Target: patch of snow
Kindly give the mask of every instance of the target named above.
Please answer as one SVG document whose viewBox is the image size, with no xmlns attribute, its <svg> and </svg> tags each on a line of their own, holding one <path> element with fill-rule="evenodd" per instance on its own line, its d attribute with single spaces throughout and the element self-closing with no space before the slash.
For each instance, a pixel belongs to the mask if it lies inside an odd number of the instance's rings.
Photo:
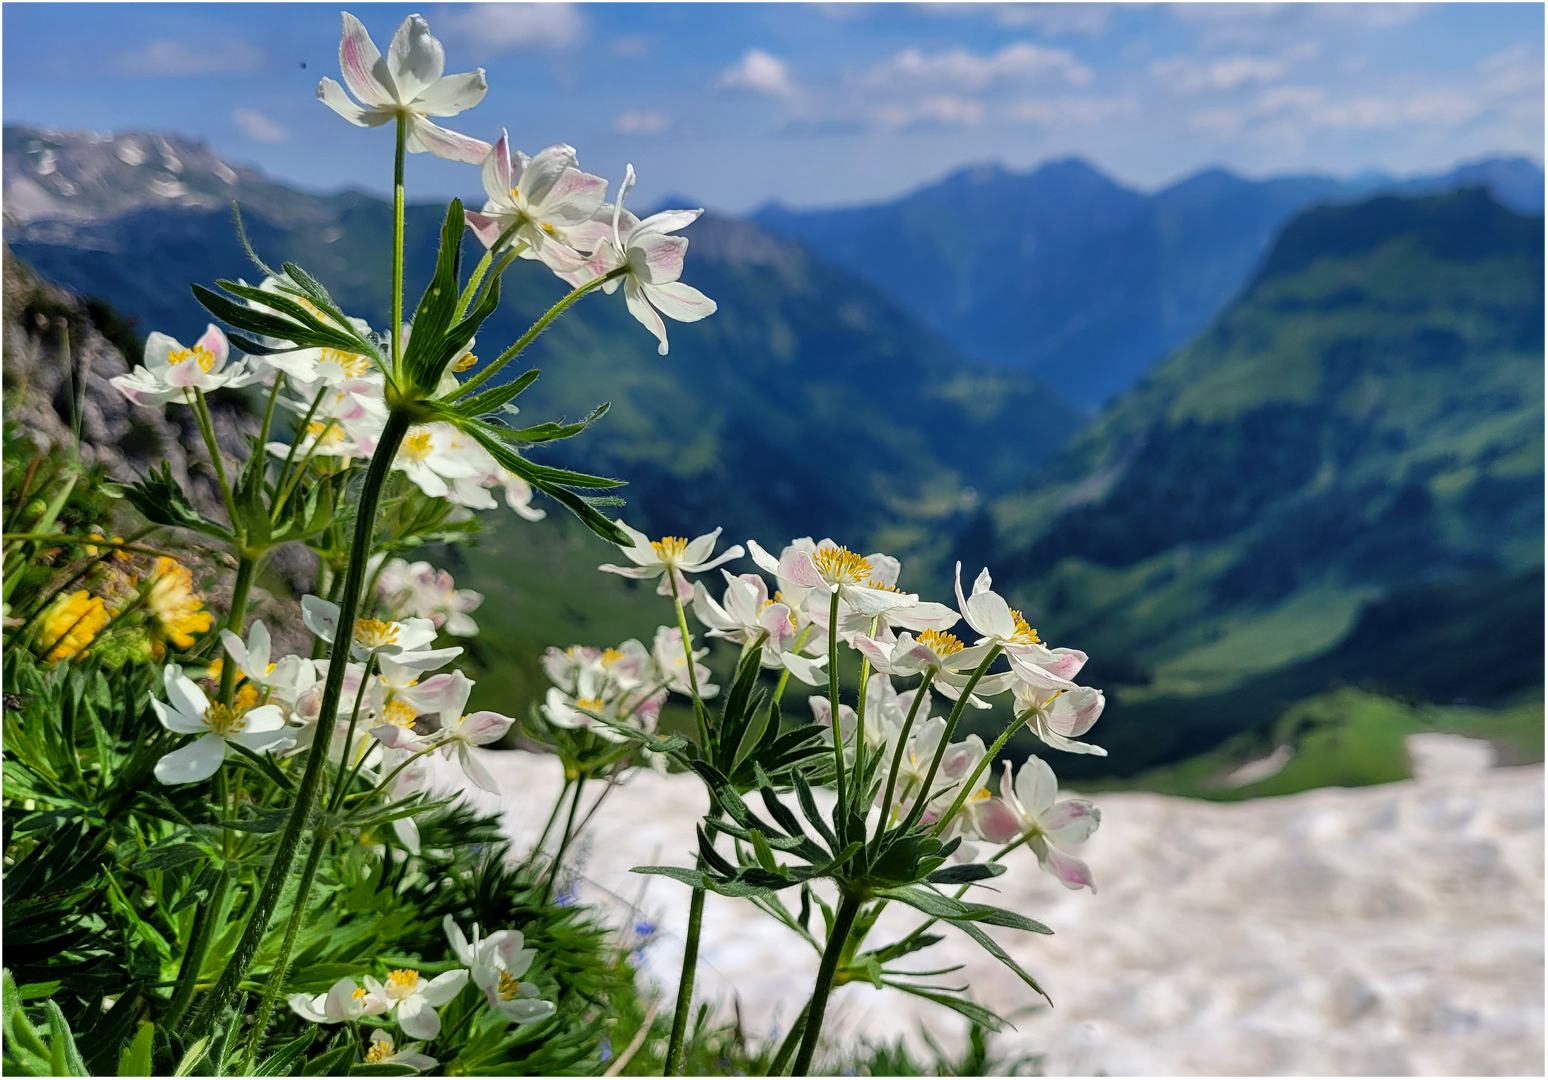
<svg viewBox="0 0 1548 1080">
<path fill-rule="evenodd" d="M 1229 789 L 1240 788 L 1269 778 L 1280 773 L 1294 756 L 1294 748 L 1286 743 L 1277 748 L 1267 757 L 1246 763 L 1225 777 L 1224 786 Z"/>
</svg>

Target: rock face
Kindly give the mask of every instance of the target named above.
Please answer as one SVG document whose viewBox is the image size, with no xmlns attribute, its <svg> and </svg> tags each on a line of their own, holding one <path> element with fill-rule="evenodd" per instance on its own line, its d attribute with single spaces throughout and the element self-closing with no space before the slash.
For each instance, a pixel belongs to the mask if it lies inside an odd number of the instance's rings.
<svg viewBox="0 0 1548 1080">
<path fill-rule="evenodd" d="M 1283 798 L 1216 804 L 1138 793 L 1101 794 L 1103 826 L 1081 852 L 1096 872 L 1100 893 L 1069 892 L 1018 852 L 992 901 L 1036 917 L 1056 930 L 1051 938 L 994 929 L 995 937 L 1046 987 L 1056 1007 L 1037 1009 L 1034 994 L 972 943 L 956 935 L 911 959 L 914 970 L 966 965 L 939 982 L 961 986 L 1017 1024 L 994 1043 L 1002 1055 L 1037 1054 L 1047 1075 L 1199 1074 L 1542 1074 L 1544 1045 L 1543 767 L 1494 769 L 1459 745 L 1453 758 L 1474 768 L 1419 769 L 1422 779 L 1359 789 L 1323 789 Z M 578 847 L 580 898 L 614 909 L 619 925 L 653 922 L 660 933 L 644 951 L 645 972 L 670 994 L 675 990 L 688 893 L 674 882 L 628 874 L 630 866 L 652 863 L 688 865 L 693 823 L 707 805 L 697 779 L 638 771 L 609 795 Z M 786 1027 L 809 991 L 818 960 L 811 948 L 748 903 L 708 897 L 698 990 L 728 1013 L 735 997 L 749 1031 L 768 1033 Z M 922 1051 L 921 1031 L 960 1046 L 964 1027 L 954 1013 L 893 991 L 852 984 L 835 991 L 829 1027 L 836 1039 L 903 1037 Z M 483 809 L 504 811 L 507 832 L 523 846 L 534 842 L 560 785 L 556 761 L 522 753 L 485 753 L 484 760 L 510 797 L 468 796 Z M 888 911 L 872 940 L 881 943 L 916 924 L 914 913 Z M 1429 760 L 1446 748 L 1428 744 L 1413 750 Z"/>
<path fill-rule="evenodd" d="M 109 383 L 113 377 L 127 373 L 138 360 L 127 361 L 122 350 L 139 348 L 131 330 L 111 310 L 90 306 L 74 294 L 43 281 L 6 249 L 3 282 L 3 354 L 6 421 L 17 423 L 40 448 L 72 445 L 73 379 L 85 378 L 81 399 L 80 452 L 84 465 L 101 465 L 110 479 L 129 482 L 165 462 L 182 490 L 207 518 L 226 521 L 216 477 L 191 409 L 176 405 L 153 410 L 132 405 Z M 247 398 L 223 391 L 209 401 L 217 441 L 229 474 L 246 456 L 259 422 Z M 297 544 L 275 549 L 265 566 L 295 591 L 304 591 L 315 578 L 315 558 Z M 206 599 L 219 610 L 228 602 L 218 591 L 231 585 L 229 571 L 216 572 L 219 557 L 200 544 L 188 558 L 197 579 L 205 577 Z M 283 627 L 300 625 L 298 603 L 269 594 L 259 586 L 250 610 L 267 619 L 279 639 Z M 309 639 L 302 632 L 295 641 L 302 648 Z M 104 335 L 104 328 L 118 340 L 117 345 Z"/>
</svg>

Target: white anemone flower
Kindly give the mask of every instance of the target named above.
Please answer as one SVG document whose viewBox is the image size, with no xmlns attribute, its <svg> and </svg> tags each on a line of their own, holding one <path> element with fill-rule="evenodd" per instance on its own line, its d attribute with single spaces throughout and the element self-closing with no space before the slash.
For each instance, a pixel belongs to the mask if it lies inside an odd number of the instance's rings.
<svg viewBox="0 0 1548 1080">
<path fill-rule="evenodd" d="M 1083 734 L 1093 726 L 1103 711 L 1105 699 L 1101 691 L 1090 687 L 1078 687 L 1073 690 L 1051 692 L 1019 683 L 1014 688 L 1017 717 L 1043 742 L 1051 747 L 1073 753 L 1107 756 L 1107 750 L 1093 744 L 1074 741 L 1074 737 Z"/>
<path fill-rule="evenodd" d="M 530 484 L 522 477 L 502 467 L 498 469 L 493 478 L 487 481 L 490 486 L 499 486 L 503 488 L 507 505 L 521 517 L 529 521 L 538 521 L 546 518 L 546 510 L 532 506 L 533 490 Z"/>
<path fill-rule="evenodd" d="M 406 1066 L 420 1073 L 425 1073 L 439 1065 L 437 1059 L 418 1052 L 421 1042 L 408 1043 L 400 1050 L 396 1048 L 392 1035 L 383 1029 L 377 1028 L 370 1033 L 369 1047 L 363 1061 L 365 1065 L 385 1064 Z"/>
<path fill-rule="evenodd" d="M 468 980 L 469 972 L 465 969 L 456 969 L 427 980 L 415 969 L 397 969 L 390 973 L 384 984 L 367 975 L 363 978 L 369 992 L 386 1002 L 388 1011 L 393 1011 L 398 1025 L 407 1035 L 419 1039 L 433 1039 L 441 1030 L 441 1020 L 436 1010 L 456 997 Z"/>
<path fill-rule="evenodd" d="M 856 613 L 869 618 L 888 612 L 917 605 L 918 594 L 903 593 L 875 573 L 875 567 L 869 558 L 860 556 L 826 538 L 809 551 L 786 549 L 791 556 L 788 564 L 782 555 L 780 568 L 796 586 L 828 595 L 835 594 Z"/>
<path fill-rule="evenodd" d="M 693 688 L 688 675 L 687 658 L 680 629 L 676 627 L 659 626 L 654 639 L 651 655 L 667 683 L 667 688 L 680 694 L 690 694 Z M 718 694 L 718 686 L 709 682 L 711 670 L 697 662 L 709 652 L 708 648 L 693 650 L 694 676 L 701 698 L 708 699 Z M 689 643 L 691 648 L 692 639 L 690 635 Z"/>
<path fill-rule="evenodd" d="M 499 786 L 471 752 L 473 747 L 482 746 L 498 741 L 514 723 L 514 718 L 491 711 L 480 711 L 469 714 L 463 712 L 474 683 L 460 672 L 454 671 L 433 681 L 442 684 L 439 694 L 417 693 L 412 700 L 424 715 L 434 713 L 440 716 L 440 729 L 428 739 L 414 735 L 401 726 L 390 724 L 371 729 L 371 734 L 386 746 L 396 749 L 421 749 L 428 744 L 436 745 L 448 759 L 455 750 L 462 770 L 475 785 L 494 794 L 500 794 Z"/>
<path fill-rule="evenodd" d="M 851 644 L 866 657 L 877 671 L 887 675 L 905 676 L 922 674 L 947 697 L 955 702 L 970 683 L 973 672 L 987 654 L 988 646 L 966 648 L 955 635 L 936 630 L 924 630 L 917 639 L 905 631 L 888 644 L 857 633 Z M 983 675 L 968 702 L 979 709 L 991 707 L 979 695 L 994 696 L 1017 684 L 1013 671 Z"/>
<path fill-rule="evenodd" d="M 893 805 L 899 816 L 906 815 L 923 792 L 923 785 L 946 730 L 946 721 L 939 717 L 933 717 L 915 725 L 902 747 Z M 924 824 L 931 824 L 949 807 L 962 783 L 976 768 L 987 752 L 980 737 L 973 735 L 960 742 L 947 744 L 942 754 L 926 808 L 920 817 Z M 889 723 L 882 728 L 887 747 L 883 760 L 890 764 L 898 750 L 902 729 Z M 878 794 L 879 801 L 885 798 L 884 786 Z M 929 708 L 929 700 L 921 704 L 922 711 Z"/>
<path fill-rule="evenodd" d="M 478 624 L 467 614 L 480 606 L 485 597 L 476 591 L 456 588 L 454 579 L 447 571 L 435 569 L 428 561 L 418 561 L 411 564 L 399 557 L 387 563 L 378 574 L 376 588 L 378 596 L 388 607 L 392 614 L 430 619 L 432 624 L 452 635 L 466 637 L 477 636 Z"/>
<path fill-rule="evenodd" d="M 658 354 L 668 355 L 666 329 L 660 314 L 681 322 L 696 322 L 714 313 L 718 305 L 698 290 L 679 281 L 689 240 L 685 237 L 670 235 L 692 223 L 703 213 L 703 209 L 663 211 L 641 221 L 623 208 L 623 201 L 636 182 L 632 163 L 627 169 L 613 213 L 612 231 L 597 246 L 590 259 L 575 273 L 560 272 L 560 276 L 576 286 L 623 268 L 624 273 L 600 286 L 610 296 L 622 281 L 628 311 L 658 339 Z"/>
<path fill-rule="evenodd" d="M 598 570 L 640 580 L 662 578 L 656 589 L 658 595 L 672 596 L 675 585 L 677 599 L 687 601 L 694 593 L 684 574 L 689 573 L 702 573 L 742 556 L 745 550 L 739 545 L 734 545 L 715 558 L 710 558 L 721 531 L 720 527 L 691 541 L 681 537 L 667 537 L 654 542 L 644 534 L 631 528 L 620 519 L 615 523 L 634 543 L 620 549 L 633 566 L 601 565 Z"/>
<path fill-rule="evenodd" d="M 211 702 L 197 684 L 185 676 L 177 665 L 168 665 L 163 674 L 168 704 L 153 698 L 150 705 L 163 727 L 177 734 L 195 734 L 203 737 L 162 757 L 155 766 L 154 774 L 161 783 L 171 785 L 205 781 L 219 769 L 226 756 L 228 742 L 233 742 L 255 753 L 277 749 L 290 742 L 292 735 L 286 728 L 284 712 L 276 705 L 265 705 L 250 709 Z"/>
<path fill-rule="evenodd" d="M 554 685 L 548 689 L 542 709 L 543 715 L 556 726 L 572 729 L 585 728 L 612 742 L 626 741 L 628 737 L 596 719 L 597 715 L 652 731 L 668 694 L 665 678 L 644 645 L 632 638 L 614 649 L 573 646 L 564 650 L 549 648 L 541 661 L 545 671 Z"/>
<path fill-rule="evenodd" d="M 173 401 L 192 402 L 195 390 L 208 392 L 225 387 L 241 387 L 260 380 L 261 373 L 250 370 L 243 360 L 228 364 L 229 345 L 223 332 L 213 324 L 209 324 L 206 331 L 192 347 L 185 347 L 173 337 L 157 332 L 151 333 L 146 340 L 143 363 L 128 374 L 114 377 L 109 382 L 133 404 L 148 407 L 159 407 Z"/>
<path fill-rule="evenodd" d="M 985 839 L 995 843 L 1006 843 L 1019 836 L 1025 836 L 1041 867 L 1074 891 L 1087 886 L 1095 893 L 1096 887 L 1090 870 L 1085 862 L 1061 849 L 1085 841 L 1100 826 L 1100 810 L 1089 800 L 1078 798 L 1057 802 L 1058 784 L 1052 769 L 1038 757 L 1030 755 L 1012 784 L 1011 764 L 1006 761 L 1001 786 L 1001 799 L 989 804 L 980 818 L 979 828 Z"/>
<path fill-rule="evenodd" d="M 269 690 L 291 705 L 317 680 L 315 668 L 310 660 L 290 654 L 271 663 L 272 643 L 270 633 L 260 619 L 250 626 L 246 643 L 231 630 L 221 630 L 221 638 L 227 654 L 238 669 L 251 683 Z"/>
<path fill-rule="evenodd" d="M 524 936 L 517 930 L 499 930 L 480 940 L 478 923 L 473 924 L 471 940 L 465 936 L 449 915 L 443 919 L 443 927 L 455 953 L 471 969 L 473 981 L 485 994 L 490 1006 L 511 1022 L 519 1024 L 536 1022 L 554 1014 L 554 1003 L 540 1000 L 540 991 L 535 984 L 519 981 L 530 968 L 537 951 L 524 947 Z"/>
<path fill-rule="evenodd" d="M 425 649 L 436 637 L 436 629 L 429 619 L 409 618 L 400 622 L 362 618 L 356 620 L 353 629 L 351 650 L 356 659 L 365 660 L 373 655 L 389 657 L 402 667 L 425 671 L 440 667 L 462 653 L 460 645 L 444 649 Z M 315 634 L 327 643 L 333 643 L 337 629 L 339 610 L 338 605 L 309 594 L 302 597 L 303 623 Z"/>
<path fill-rule="evenodd" d="M 769 598 L 765 581 L 757 574 L 733 575 L 722 569 L 727 586 L 721 604 L 715 601 L 701 582 L 694 583 L 693 609 L 698 620 L 707 627 L 707 636 L 721 637 L 735 644 L 763 643 L 760 664 L 765 668 L 784 668 L 806 685 L 815 686 L 822 684 L 826 658 L 812 659 L 795 652 L 799 638 L 796 620 L 789 606 L 777 598 Z"/>
<path fill-rule="evenodd" d="M 294 1012 L 310 1022 L 336 1024 L 357 1020 L 362 1017 L 382 1013 L 388 1008 L 387 1002 L 357 985 L 352 978 L 342 977 L 326 993 L 314 996 L 302 993 L 287 995 L 287 1001 Z"/>
<path fill-rule="evenodd" d="M 505 131 L 481 162 L 481 177 L 488 199 L 481 212 L 467 212 L 467 223 L 486 247 L 492 249 L 501 236 L 510 233 L 510 243 L 522 245 L 520 257 L 540 260 L 552 270 L 574 273 L 586 263 L 583 252 L 590 253 L 605 237 L 605 227 L 596 220 L 604 202 L 607 180 L 580 170 L 574 148 L 563 144 L 551 146 L 530 158 L 519 150 L 512 155 Z"/>
<path fill-rule="evenodd" d="M 427 495 L 433 498 L 452 496 L 452 484 L 480 476 L 485 470 L 481 454 L 487 456 L 487 452 L 470 440 L 458 437 L 463 434 L 453 425 L 442 421 L 412 427 L 405 436 L 393 463 L 392 469 L 402 472 Z M 483 492 L 483 498 L 474 497 L 474 501 L 492 507 L 494 501 Z M 463 499 L 468 499 L 470 492 L 459 492 Z M 476 455 L 470 447 L 480 452 Z"/>
<path fill-rule="evenodd" d="M 956 593 L 963 618 L 980 636 L 976 644 L 981 647 L 1000 646 L 1018 677 L 1033 687 L 1050 691 L 1076 689 L 1070 678 L 1086 662 L 1086 654 L 1070 649 L 1050 650 L 1018 610 L 1011 608 L 1002 596 L 992 590 L 992 580 L 986 567 L 976 578 L 970 597 L 964 595 L 961 582 L 961 562 L 956 563 Z"/>
<path fill-rule="evenodd" d="M 488 92 L 483 69 L 443 77 L 445 58 L 443 45 L 431 33 L 427 22 L 417 14 L 406 17 L 394 36 L 384 59 L 364 27 L 356 18 L 345 11 L 339 53 L 341 73 L 356 102 L 333 80 L 323 77 L 317 88 L 317 97 L 346 120 L 359 127 L 377 127 L 401 117 L 406 122 L 405 147 L 409 153 L 429 152 L 447 160 L 476 164 L 489 152 L 489 143 L 439 127 L 427 118 L 453 116 L 477 105 Z"/>
</svg>

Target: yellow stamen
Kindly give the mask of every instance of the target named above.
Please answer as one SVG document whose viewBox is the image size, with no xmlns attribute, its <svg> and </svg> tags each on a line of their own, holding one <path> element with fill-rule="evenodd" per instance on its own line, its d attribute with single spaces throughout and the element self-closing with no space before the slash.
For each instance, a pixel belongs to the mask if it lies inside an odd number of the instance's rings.
<svg viewBox="0 0 1548 1080">
<path fill-rule="evenodd" d="M 605 648 L 601 658 L 601 663 L 604 667 L 608 667 L 625 657 L 624 653 L 618 650 L 610 648 Z"/>
<path fill-rule="evenodd" d="M 817 570 L 828 581 L 837 583 L 856 584 L 867 581 L 874 569 L 867 559 L 843 547 L 820 548 L 814 553 L 813 560 Z"/>
<path fill-rule="evenodd" d="M 928 647 L 939 657 L 943 659 L 963 650 L 964 644 L 954 635 L 933 629 L 928 629 L 921 632 L 917 640 Z"/>
<path fill-rule="evenodd" d="M 652 541 L 651 545 L 660 560 L 664 563 L 674 563 L 682 558 L 686 550 L 687 542 L 685 538 L 668 536 L 659 541 Z"/>
<path fill-rule="evenodd" d="M 1028 644 L 1036 644 L 1040 642 L 1037 631 L 1030 626 L 1020 612 L 1015 609 L 1010 609 L 1010 614 L 1017 630 L 1013 640 Z"/>
<path fill-rule="evenodd" d="M 431 433 L 425 429 L 416 433 L 408 435 L 404 440 L 400 451 L 400 455 L 412 461 L 423 461 L 433 450 Z"/>
<path fill-rule="evenodd" d="M 986 787 L 982 787 L 975 793 L 966 800 L 972 802 L 986 800 L 992 798 L 990 790 Z"/>
<path fill-rule="evenodd" d="M 239 704 L 228 706 L 218 703 L 211 703 L 206 709 L 204 721 L 212 733 L 223 736 L 228 736 L 240 733 L 246 729 L 245 708 Z"/>
<path fill-rule="evenodd" d="M 396 642 L 399 629 L 398 624 L 383 621 L 372 618 L 356 619 L 354 630 L 354 641 L 365 648 L 376 648 Z"/>
<path fill-rule="evenodd" d="M 518 979 L 507 972 L 501 971 L 497 991 L 502 1000 L 509 1001 L 520 995 L 520 983 Z"/>
<path fill-rule="evenodd" d="M 601 699 L 583 698 L 577 700 L 576 704 L 578 709 L 589 710 L 595 712 L 601 711 L 604 707 L 604 703 Z"/>
<path fill-rule="evenodd" d="M 478 362 L 478 357 L 470 352 L 460 357 L 454 364 L 452 370 L 456 372 L 460 372 L 468 370 L 475 366 Z"/>
<path fill-rule="evenodd" d="M 365 1064 L 371 1064 L 380 1063 L 393 1054 L 393 1044 L 386 1039 L 373 1042 L 365 1057 Z"/>
<path fill-rule="evenodd" d="M 412 728 L 417 718 L 417 710 L 407 702 L 394 700 L 388 703 L 383 709 L 383 718 L 387 724 L 407 729 Z"/>
<path fill-rule="evenodd" d="M 417 985 L 421 977 L 416 969 L 396 969 L 391 972 L 386 981 L 385 988 L 389 996 L 397 999 L 408 995 Z"/>
<path fill-rule="evenodd" d="M 203 371 L 209 372 L 213 369 L 216 359 L 212 352 L 200 344 L 190 348 L 170 351 L 168 357 L 169 365 L 174 365 L 192 358 Z"/>
<path fill-rule="evenodd" d="M 355 379 L 371 370 L 372 360 L 367 356 L 331 348 L 324 348 L 320 350 L 319 362 L 333 362 L 343 369 L 345 376 Z"/>
<path fill-rule="evenodd" d="M 352 993 L 352 999 L 359 1000 L 365 997 L 369 991 L 362 987 L 357 987 Z"/>
</svg>

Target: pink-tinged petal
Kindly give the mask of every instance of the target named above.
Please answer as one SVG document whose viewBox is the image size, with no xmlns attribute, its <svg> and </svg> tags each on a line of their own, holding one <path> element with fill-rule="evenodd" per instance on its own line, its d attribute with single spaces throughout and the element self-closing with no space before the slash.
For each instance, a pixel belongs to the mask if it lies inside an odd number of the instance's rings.
<svg viewBox="0 0 1548 1080">
<path fill-rule="evenodd" d="M 399 1026 L 405 1034 L 415 1039 L 426 1040 L 435 1038 L 440 1032 L 441 1022 L 439 1015 L 422 994 L 415 994 L 400 1002 L 397 1008 L 396 1017 Z"/>
<path fill-rule="evenodd" d="M 354 16 L 346 12 L 342 14 L 343 26 L 339 55 L 341 72 L 347 86 L 359 101 L 370 107 L 381 107 L 396 104 L 396 97 L 390 75 L 376 46 L 363 26 Z M 319 98 L 323 90 L 319 86 Z"/>
<path fill-rule="evenodd" d="M 1101 691 L 1088 687 L 1079 687 L 1061 695 L 1055 702 L 1048 718 L 1050 727 L 1057 733 L 1066 737 L 1075 737 L 1083 734 L 1091 728 L 1100 716 L 1105 706 L 1105 698 Z"/>
<path fill-rule="evenodd" d="M 445 129 L 421 117 L 411 116 L 409 120 L 406 147 L 410 153 L 429 152 L 442 159 L 478 165 L 490 150 L 490 144 L 478 139 Z"/>
<path fill-rule="evenodd" d="M 1061 690 L 1073 691 L 1079 688 L 1069 680 L 1058 676 L 1044 667 L 1029 661 L 1014 651 L 1008 651 L 1006 654 L 1011 667 L 1017 677 L 1023 682 L 1040 690 L 1053 691 Z"/>
<path fill-rule="evenodd" d="M 627 243 L 628 260 L 632 276 L 647 284 L 660 285 L 677 280 L 681 275 L 688 244 L 686 237 L 652 235 L 638 240 L 632 236 Z"/>
<path fill-rule="evenodd" d="M 213 734 L 207 734 L 190 744 L 164 756 L 158 761 L 154 769 L 154 774 L 159 782 L 168 786 L 205 781 L 218 771 L 225 756 L 226 748 L 224 740 Z"/>
<path fill-rule="evenodd" d="M 502 128 L 501 136 L 491 148 L 490 152 L 480 163 L 482 184 L 489 199 L 509 204 L 511 198 L 510 191 L 513 186 L 508 132 Z"/>
<path fill-rule="evenodd" d="M 576 155 L 573 148 L 564 144 L 556 144 L 542 150 L 529 161 L 523 171 L 517 186 L 522 199 L 532 206 L 543 203 L 565 172 L 576 165 Z"/>
<path fill-rule="evenodd" d="M 491 711 L 479 711 L 464 717 L 459 727 L 458 737 L 474 745 L 486 745 L 502 738 L 514 723 L 514 718 Z"/>
<path fill-rule="evenodd" d="M 564 171 L 553 184 L 542 202 L 541 213 L 544 220 L 557 227 L 568 229 L 582 226 L 590 222 L 605 199 L 607 180 L 572 167 Z"/>
<path fill-rule="evenodd" d="M 1015 788 L 1016 796 L 1028 814 L 1035 819 L 1040 819 L 1053 805 L 1058 791 L 1057 780 L 1053 771 L 1043 760 L 1034 755 L 1028 757 L 1017 778 Z"/>
<path fill-rule="evenodd" d="M 451 1001 L 468 982 L 469 972 L 463 968 L 441 974 L 430 980 L 421 994 L 430 1005 L 438 1007 Z"/>
<path fill-rule="evenodd" d="M 856 635 L 850 642 L 851 646 L 868 659 L 876 670 L 885 674 L 893 673 L 892 657 L 891 651 L 865 635 Z"/>
<path fill-rule="evenodd" d="M 465 221 L 483 245 L 487 248 L 492 248 L 509 225 L 499 218 L 475 211 L 468 211 L 465 215 Z"/>
<path fill-rule="evenodd" d="M 437 81 L 415 98 L 413 104 L 414 110 L 422 115 L 442 117 L 455 115 L 475 106 L 484 98 L 488 90 L 484 69 L 480 68 L 474 71 L 445 76 Z"/>
<path fill-rule="evenodd" d="M 410 730 L 396 725 L 389 724 L 371 728 L 369 734 L 384 746 L 394 749 L 405 750 L 423 749 L 423 741 Z"/>
<path fill-rule="evenodd" d="M 1100 809 L 1087 799 L 1070 799 L 1056 804 L 1038 820 L 1039 828 L 1049 841 L 1059 846 L 1068 846 L 1084 842 L 1099 828 L 1101 818 Z"/>
<path fill-rule="evenodd" d="M 1068 679 L 1073 679 L 1087 662 L 1087 654 L 1079 650 L 1064 648 L 1049 650 L 1049 654 L 1053 659 L 1052 663 L 1045 659 L 1043 665 L 1060 677 Z"/>
<path fill-rule="evenodd" d="M 601 571 L 607 572 L 630 578 L 643 580 L 653 578 L 660 575 L 664 570 L 660 565 L 652 566 L 633 566 L 625 567 L 612 564 L 602 564 L 597 568 Z"/>
<path fill-rule="evenodd" d="M 718 308 L 716 302 L 694 288 L 679 281 L 674 281 L 659 285 L 644 283 L 643 288 L 650 302 L 666 316 L 680 322 L 695 322 L 713 314 Z"/>
<path fill-rule="evenodd" d="M 742 624 L 713 599 L 701 582 L 695 582 L 692 606 L 695 616 L 701 624 L 710 629 L 724 632 L 735 628 Z M 727 596 L 732 595 L 728 589 Z"/>
<path fill-rule="evenodd" d="M 404 105 L 414 102 L 426 89 L 441 79 L 445 64 L 444 48 L 431 32 L 426 20 L 416 14 L 407 17 L 395 33 L 387 53 L 387 64 L 397 95 L 398 103 Z"/>
<path fill-rule="evenodd" d="M 702 208 L 693 210 L 683 210 L 663 211 L 641 221 L 629 231 L 631 246 L 635 239 L 674 233 L 691 224 L 704 212 Z"/>
<path fill-rule="evenodd" d="M 793 646 L 797 634 L 792 621 L 789 607 L 782 603 L 773 603 L 764 607 L 757 617 L 757 622 L 769 633 L 765 648 L 776 653 L 783 653 Z"/>
<path fill-rule="evenodd" d="M 207 324 L 207 329 L 197 342 L 195 347 L 202 347 L 213 355 L 215 362 L 213 367 L 217 370 L 223 367 L 228 358 L 229 348 L 226 336 L 214 323 Z"/>
<path fill-rule="evenodd" d="M 959 614 L 948 606 L 933 602 L 921 602 L 913 606 L 889 615 L 889 620 L 893 625 L 914 630 L 923 630 L 928 629 L 945 630 L 955 625 L 960 619 Z"/>
<path fill-rule="evenodd" d="M 201 368 L 196 359 L 191 358 L 174 364 L 167 369 L 164 377 L 169 386 L 185 389 L 213 389 L 211 381 L 207 373 Z"/>
<path fill-rule="evenodd" d="M 1074 891 L 1087 886 L 1094 894 L 1096 890 L 1093 876 L 1087 864 L 1080 859 L 1063 852 L 1051 845 L 1047 845 L 1043 850 L 1038 852 L 1040 866 L 1055 877 L 1068 888 Z"/>
<path fill-rule="evenodd" d="M 658 339 L 658 354 L 667 356 L 668 346 L 665 326 L 660 317 L 647 301 L 639 284 L 632 274 L 626 276 L 624 289 L 626 305 L 630 313 Z"/>
<path fill-rule="evenodd" d="M 692 595 L 692 587 L 680 569 L 673 568 L 668 574 L 663 574 L 662 579 L 658 584 L 656 590 L 657 595 L 666 596 L 672 596 L 675 585 L 676 597 L 685 603 L 689 601 Z"/>
<path fill-rule="evenodd" d="M 781 558 L 777 568 L 778 576 L 800 587 L 830 591 L 829 587 L 817 570 L 811 552 L 787 549 Z"/>
<path fill-rule="evenodd" d="M 518 231 L 518 235 L 529 242 L 529 247 L 522 252 L 522 257 L 539 260 L 561 278 L 584 272 L 590 261 L 587 256 L 544 232 L 529 225 Z"/>
<path fill-rule="evenodd" d="M 458 759 L 464 773 L 473 784 L 483 790 L 497 795 L 501 794 L 499 787 L 493 778 L 465 743 L 458 743 Z"/>
<path fill-rule="evenodd" d="M 1021 835 L 1021 822 L 1009 806 L 1000 799 L 990 799 L 978 813 L 978 824 L 979 832 L 986 841 L 997 844 L 1006 844 Z"/>
</svg>

